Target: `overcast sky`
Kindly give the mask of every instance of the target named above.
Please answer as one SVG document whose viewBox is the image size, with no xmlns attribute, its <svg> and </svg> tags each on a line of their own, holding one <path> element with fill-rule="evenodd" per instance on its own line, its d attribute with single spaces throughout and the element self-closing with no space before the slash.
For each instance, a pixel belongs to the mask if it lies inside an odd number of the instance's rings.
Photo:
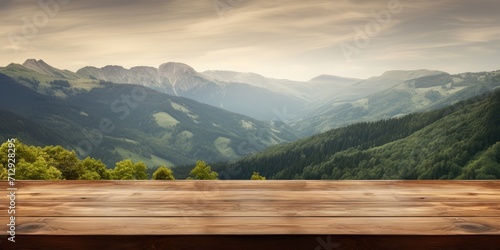
<svg viewBox="0 0 500 250">
<path fill-rule="evenodd" d="M 306 0 L 119 0 L 62 0 L 55 6 L 56 0 L 40 0 L 49 4 L 47 8 L 42 8 L 36 0 L 0 0 L 0 65 L 5 66 L 12 62 L 20 63 L 29 58 L 42 59 L 53 66 L 74 71 L 85 66 L 121 65 L 127 68 L 140 65 L 157 67 L 163 63 L 172 61 L 186 63 L 198 71 L 216 69 L 258 73 L 268 77 L 304 80 L 323 74 L 365 78 L 395 69 L 433 69 L 456 73 L 472 71 L 488 71 L 500 69 L 500 1 L 496 0 Z M 380 13 L 378 22 L 375 13 Z"/>
</svg>

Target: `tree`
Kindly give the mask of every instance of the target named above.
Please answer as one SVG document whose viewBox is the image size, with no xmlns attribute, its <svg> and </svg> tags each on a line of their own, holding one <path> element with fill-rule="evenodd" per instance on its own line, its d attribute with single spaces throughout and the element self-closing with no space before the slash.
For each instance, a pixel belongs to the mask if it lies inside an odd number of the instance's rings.
<svg viewBox="0 0 500 250">
<path fill-rule="evenodd" d="M 55 167 L 60 170 L 63 175 L 63 178 L 67 180 L 77 180 L 80 176 L 84 174 L 85 171 L 78 158 L 75 151 L 69 151 L 58 145 L 59 146 L 47 146 L 43 148 L 43 152 L 49 156 L 44 158 L 46 158 L 48 164 Z"/>
<path fill-rule="evenodd" d="M 147 167 L 144 163 L 140 162 L 134 164 L 130 159 L 128 159 L 116 163 L 116 165 L 114 169 L 111 173 L 112 177 L 112 179 L 117 180 L 144 180 L 148 179 L 148 177 L 146 171 Z"/>
<path fill-rule="evenodd" d="M 254 172 L 252 176 L 251 175 L 251 180 L 266 180 L 266 177 L 260 175 L 259 172 Z"/>
<path fill-rule="evenodd" d="M 171 169 L 164 166 L 160 166 L 153 174 L 152 179 L 155 180 L 175 180 L 175 178 L 172 170 Z"/>
<path fill-rule="evenodd" d="M 31 163 L 36 161 L 37 159 L 37 155 L 40 151 L 38 147 L 34 147 L 32 146 L 30 147 L 22 143 L 18 140 L 17 139 L 14 143 L 4 142 L 0 147 L 0 162 L 6 167 L 8 166 L 8 162 L 9 144 L 13 144 L 15 146 L 9 149 L 15 149 L 16 162 L 23 158 L 26 162 L 27 162 Z"/>
<path fill-rule="evenodd" d="M 196 166 L 190 171 L 189 175 L 188 180 L 217 180 L 218 174 L 217 172 L 211 170 L 211 167 L 206 165 L 207 164 L 203 161 L 197 161 Z"/>
<path fill-rule="evenodd" d="M 101 176 L 98 173 L 90 171 L 85 171 L 84 174 L 79 177 L 79 180 L 101 180 Z"/>
<path fill-rule="evenodd" d="M 38 157 L 34 163 L 29 163 L 22 159 L 17 163 L 16 168 L 16 173 L 15 178 L 19 180 L 58 180 L 62 179 L 62 173 L 57 169 L 55 167 L 49 166 L 43 157 Z"/>
<path fill-rule="evenodd" d="M 88 157 L 81 161 L 81 164 L 84 170 L 84 173 L 78 178 L 81 180 L 108 180 L 111 178 L 109 170 L 107 169 L 105 164 L 101 161 L 90 157 Z"/>
<path fill-rule="evenodd" d="M 39 147 L 29 146 L 25 145 L 18 141 L 13 143 L 15 147 L 11 146 L 12 149 L 15 149 L 15 157 L 16 163 L 15 174 L 13 177 L 18 180 L 57 180 L 62 179 L 62 173 L 46 160 L 49 156 Z M 0 179 L 8 179 L 8 172 L 7 168 L 9 162 L 7 157 L 9 150 L 9 143 L 6 142 L 0 146 L 0 167 Z"/>
</svg>

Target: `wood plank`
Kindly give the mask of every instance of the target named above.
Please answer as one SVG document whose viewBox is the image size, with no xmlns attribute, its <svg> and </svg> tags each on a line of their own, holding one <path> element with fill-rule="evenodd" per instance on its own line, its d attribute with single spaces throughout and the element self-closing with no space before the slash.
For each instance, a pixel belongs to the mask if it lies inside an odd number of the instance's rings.
<svg viewBox="0 0 500 250">
<path fill-rule="evenodd" d="M 129 216 L 133 217 L 188 216 L 266 217 L 271 216 L 280 216 L 349 217 L 400 217 L 404 216 L 417 217 L 459 217 L 463 216 L 470 217 L 500 217 L 500 203 L 464 202 L 401 202 L 396 204 L 383 202 L 369 202 L 349 203 L 345 202 L 333 203 L 316 203 L 306 204 L 272 202 L 272 204 L 261 202 L 236 202 L 206 203 L 192 204 L 152 202 L 145 203 L 131 202 L 107 202 L 103 203 L 89 202 L 17 202 L 16 215 L 24 217 L 120 217 Z M 0 204 L 0 217 L 7 217 L 7 204 Z"/>
<path fill-rule="evenodd" d="M 247 234 L 258 235 L 308 234 L 355 235 L 500 235 L 500 217 L 494 217 L 360 217 L 21 217 L 16 220 L 17 226 L 16 231 L 18 235 L 243 235 Z M 7 226 L 3 226 L 4 233 Z"/>
<path fill-rule="evenodd" d="M 500 243 L 500 237 L 494 236 L 461 235 L 460 237 L 452 236 L 407 236 L 335 235 L 275 235 L 271 236 L 261 235 L 229 236 L 118 236 L 111 235 L 99 236 L 54 236 L 48 235 L 40 236 L 24 235 L 14 243 L 4 240 L 0 242 L 0 249 L 74 250 L 76 245 L 81 250 L 110 249 L 158 249 L 181 250 L 196 250 L 200 249 L 207 250 L 252 250 L 256 249 L 263 250 L 289 249 L 298 250 L 348 250 L 352 249 L 363 250 L 395 250 L 452 249 L 474 250 L 499 249 Z"/>
<path fill-rule="evenodd" d="M 486 202 L 496 202 L 500 201 L 500 193 L 496 190 L 473 191 L 465 192 L 459 190 L 451 191 L 418 190 L 412 191 L 395 189 L 391 190 L 338 191 L 287 191 L 241 190 L 236 191 L 224 190 L 200 192 L 190 191 L 134 191 L 114 190 L 104 188 L 100 190 L 66 190 L 68 189 L 42 191 L 43 190 L 24 190 L 20 189 L 16 193 L 19 200 L 31 202 L 141 202 L 193 203 L 208 202 L 240 201 L 252 202 L 282 202 L 305 203 L 336 202 L 436 202 L 473 202 L 479 200 Z"/>
<path fill-rule="evenodd" d="M 496 181 L 302 181 L 59 181 L 55 182 L 41 181 L 17 181 L 16 186 L 16 231 L 19 236 L 28 235 L 245 235 L 305 235 L 327 234 L 334 235 L 489 235 L 500 237 L 500 182 Z M 1 203 L 0 208 L 0 218 L 7 220 L 7 203 Z M 7 184 L 4 180 L 0 185 L 2 195 L 6 193 Z"/>
</svg>

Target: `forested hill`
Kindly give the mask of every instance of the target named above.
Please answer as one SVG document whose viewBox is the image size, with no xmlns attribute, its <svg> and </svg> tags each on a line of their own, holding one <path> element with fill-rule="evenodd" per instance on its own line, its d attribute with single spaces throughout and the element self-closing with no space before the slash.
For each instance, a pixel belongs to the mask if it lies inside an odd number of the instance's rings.
<svg viewBox="0 0 500 250">
<path fill-rule="evenodd" d="M 256 150 L 298 139 L 295 133 L 286 126 L 273 126 L 267 122 L 257 120 L 189 99 L 165 94 L 138 85 L 110 83 L 88 79 L 65 79 L 44 75 L 16 64 L 12 64 L 0 69 L 0 138 L 3 143 L 8 138 L 16 138 L 29 145 L 45 146 L 50 145 L 60 145 L 69 150 L 75 150 L 80 158 L 88 156 L 102 160 L 109 168 L 124 158 L 143 162 L 151 168 L 158 166 L 173 166 L 181 164 L 194 164 L 198 158 L 210 161 L 220 161 L 235 160 Z M 252 142 L 252 147 L 248 147 L 248 141 Z"/>
<path fill-rule="evenodd" d="M 495 91 L 439 110 L 413 114 L 400 118 L 367 123 L 360 123 L 337 129 L 289 144 L 274 147 L 262 152 L 231 163 L 221 163 L 213 166 L 217 172 L 233 173 L 230 178 L 245 179 L 254 172 L 258 172 L 269 179 L 500 179 L 500 91 Z"/>
<path fill-rule="evenodd" d="M 66 144 L 62 136 L 59 135 L 48 128 L 41 125 L 35 122 L 15 114 L 11 112 L 6 110 L 0 109 L 0 141 L 3 142 L 7 141 L 10 138 L 15 137 L 24 142 L 30 145 L 35 145 L 39 146 L 45 143 L 55 145 L 66 145 Z"/>
</svg>

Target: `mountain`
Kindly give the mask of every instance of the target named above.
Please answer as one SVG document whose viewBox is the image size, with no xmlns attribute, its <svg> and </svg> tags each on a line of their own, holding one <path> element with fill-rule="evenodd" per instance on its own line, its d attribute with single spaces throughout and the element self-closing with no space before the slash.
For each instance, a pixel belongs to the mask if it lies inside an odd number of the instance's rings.
<svg viewBox="0 0 500 250">
<path fill-rule="evenodd" d="M 142 86 L 129 84 L 117 84 L 89 79 L 78 79 L 58 78 L 36 72 L 18 64 L 12 64 L 0 69 L 0 109 L 7 110 L 15 114 L 13 122 L 23 122 L 23 118 L 33 121 L 64 139 L 60 144 L 77 151 L 82 156 L 89 155 L 102 159 L 107 164 L 112 164 L 124 158 L 143 161 L 150 166 L 188 164 L 200 159 L 211 161 L 234 160 L 243 155 L 261 150 L 269 146 L 297 139 L 295 135 L 284 126 L 277 127 L 270 124 L 181 97 L 171 96 Z M 42 138 L 38 142 L 45 145 L 55 144 Z M 17 133 L 31 133 L 31 129 Z"/>
<path fill-rule="evenodd" d="M 317 102 L 318 106 L 312 106 L 315 108 L 320 108 L 326 104 L 329 105 L 336 103 L 348 101 L 353 101 L 370 95 L 382 91 L 389 89 L 400 83 L 408 80 L 441 73 L 439 71 L 423 70 L 401 71 L 389 71 L 384 73 L 380 76 L 376 76 L 365 80 L 353 78 L 347 78 L 329 75 L 321 75 L 312 79 L 307 83 L 311 86 L 314 86 L 314 88 L 317 92 L 324 93 L 320 102 Z M 305 112 L 310 113 L 313 109 L 309 108 Z"/>
<path fill-rule="evenodd" d="M 269 78 L 253 73 L 213 70 L 199 73 L 187 64 L 170 62 L 161 65 L 157 68 L 140 66 L 127 69 L 120 66 L 106 66 L 102 68 L 85 67 L 77 71 L 76 75 L 84 79 L 93 79 L 118 83 L 139 84 L 169 94 L 188 98 L 233 112 L 249 116 L 261 120 L 270 120 L 290 123 L 304 137 L 336 127 L 359 121 L 384 118 L 388 114 L 383 114 L 367 112 L 370 117 L 360 117 L 360 119 L 338 119 L 339 107 L 342 113 L 346 107 L 355 106 L 363 102 L 362 98 L 393 88 L 399 84 L 415 79 L 444 74 L 444 72 L 427 70 L 403 71 L 389 71 L 380 76 L 370 78 L 366 80 L 326 75 L 321 75 L 305 82 Z M 31 67 L 40 73 L 51 72 L 51 76 L 58 75 L 56 69 L 47 65 L 42 61 L 28 60 L 24 65 L 40 65 Z M 355 112 L 354 117 L 361 116 Z"/>
<path fill-rule="evenodd" d="M 25 67 L 41 74 L 47 75 L 58 78 L 63 78 L 76 79 L 80 77 L 76 74 L 68 70 L 60 70 L 49 65 L 42 60 L 28 59 L 23 64 L 24 68 Z"/>
<path fill-rule="evenodd" d="M 107 81 L 118 83 L 124 83 L 141 85 L 172 95 L 189 98 L 207 104 L 225 109 L 229 111 L 245 115 L 262 120 L 272 120 L 277 117 L 272 108 L 280 109 L 284 106 L 288 106 L 292 109 L 301 109 L 307 101 L 302 98 L 285 92 L 281 92 L 246 82 L 227 82 L 216 79 L 211 75 L 197 72 L 191 67 L 185 64 L 169 62 L 161 65 L 157 68 L 149 67 L 134 67 L 130 69 L 126 69 L 120 66 L 107 66 L 102 68 L 88 67 L 84 67 L 76 72 L 80 77 Z"/>
<path fill-rule="evenodd" d="M 322 100 L 315 103 L 322 104 L 330 100 L 343 101 L 350 100 L 365 96 L 371 93 L 364 91 L 367 89 L 358 88 L 357 84 L 363 81 L 362 79 L 352 78 L 348 78 L 330 75 L 321 75 L 311 79 L 307 82 L 309 86 L 317 91 L 317 96 L 313 97 L 317 100 Z"/>
<path fill-rule="evenodd" d="M 290 96 L 304 100 L 308 106 L 320 103 L 327 99 L 336 99 L 340 98 L 345 99 L 350 99 L 352 98 L 348 95 L 353 93 L 354 91 L 347 93 L 346 89 L 352 89 L 356 83 L 364 81 L 360 79 L 350 78 L 328 75 L 321 75 L 306 82 L 294 81 L 283 79 L 277 79 L 269 78 L 253 73 L 245 73 L 230 71 L 211 70 L 203 72 L 204 75 L 215 81 L 226 82 L 234 82 L 247 84 L 266 89 L 279 93 L 285 93 Z M 365 96 L 366 94 L 356 90 L 357 95 Z M 302 109 L 297 111 L 297 113 L 301 111 Z"/>
<path fill-rule="evenodd" d="M 212 166 L 228 177 L 246 179 L 256 170 L 270 179 L 440 179 L 498 179 L 499 139 L 499 92 L 494 92 L 500 85 L 500 71 L 456 74 L 428 70 L 406 71 L 392 71 L 364 80 L 322 75 L 305 82 L 266 78 L 257 74 L 226 71 L 214 71 L 198 72 L 188 65 L 179 63 L 166 63 L 157 68 L 140 66 L 129 69 L 118 66 L 107 66 L 102 68 L 86 67 L 74 73 L 52 67 L 41 60 L 27 60 L 24 65 L 12 64 L 0 69 L 0 137 L 4 139 L 14 136 L 28 143 L 44 146 L 58 144 L 78 152 L 81 157 L 89 155 L 102 160 L 109 166 L 125 158 L 145 162 L 148 166 L 190 164 L 199 159 L 211 162 L 223 162 Z M 216 106 L 258 117 L 271 117 L 272 122 L 265 122 L 243 115 L 227 111 Z M 302 137 L 328 131 L 290 144 L 279 145 L 299 139 L 294 132 L 299 131 Z"/>
<path fill-rule="evenodd" d="M 213 84 L 188 65 L 180 63 L 166 63 L 161 65 L 158 69 L 151 67 L 140 66 L 129 69 L 126 69 L 121 66 L 106 66 L 102 68 L 90 67 L 85 67 L 77 71 L 77 73 L 80 77 L 101 80 L 118 83 L 123 83 L 143 85 L 155 89 L 162 91 L 168 94 L 179 96 L 186 94 L 192 89 L 196 89 Z"/>
<path fill-rule="evenodd" d="M 85 67 L 63 79 L 77 80 L 83 83 L 98 80 L 121 83 L 142 85 L 171 95 L 184 97 L 260 120 L 272 121 L 285 124 L 301 137 L 305 137 L 358 122 L 371 121 L 401 116 L 406 114 L 440 108 L 494 89 L 500 85 L 490 79 L 499 72 L 467 73 L 452 75 L 445 72 L 432 70 L 399 70 L 386 72 L 381 75 L 364 80 L 327 75 L 320 75 L 306 82 L 267 78 L 258 74 L 215 70 L 198 72 L 187 64 L 170 62 L 161 65 L 157 68 L 141 66 L 126 69 L 120 66 L 108 66 L 101 68 Z M 54 77 L 68 72 L 56 69 L 39 60 L 30 59 L 24 63 L 41 75 Z M 66 94 L 56 91 L 61 97 Z"/>
<path fill-rule="evenodd" d="M 357 84 L 361 88 L 368 88 L 373 89 L 378 92 L 378 91 L 390 88 L 396 86 L 402 82 L 403 82 L 424 77 L 440 75 L 446 72 L 431 70 L 422 69 L 420 70 L 400 70 L 388 71 L 379 76 L 372 77 L 368 79 Z"/>
<path fill-rule="evenodd" d="M 362 88 L 373 89 L 368 91 L 376 91 L 378 87 L 369 86 L 382 86 L 380 91 L 358 99 L 349 101 L 332 100 L 310 109 L 307 113 L 294 120 L 290 124 L 296 131 L 300 131 L 301 136 L 308 136 L 358 122 L 371 121 L 401 116 L 414 112 L 425 111 L 447 106 L 462 100 L 476 96 L 495 89 L 500 86 L 497 76 L 500 75 L 500 71 L 491 72 L 467 73 L 453 75 L 437 71 L 421 70 L 417 71 L 396 71 L 388 72 L 379 77 L 374 77 L 355 85 Z"/>
<path fill-rule="evenodd" d="M 268 78 L 254 73 L 214 70 L 198 72 L 186 64 L 170 62 L 160 65 L 158 69 L 151 67 L 134 67 L 129 70 L 119 66 L 108 66 L 101 68 L 85 67 L 77 71 L 77 74 L 84 78 L 96 79 L 119 83 L 126 83 L 142 85 L 172 95 L 185 97 L 261 120 L 277 120 L 285 122 L 316 105 L 322 104 L 325 100 L 334 98 L 344 100 L 351 100 L 372 93 L 361 90 L 353 85 L 363 80 L 359 79 L 328 76 L 322 76 L 305 82 Z"/>
<path fill-rule="evenodd" d="M 305 83 L 301 82 L 288 80 L 284 79 L 276 79 L 264 77 L 264 76 L 249 72 L 246 73 L 230 71 L 213 70 L 209 71 L 202 72 L 202 74 L 213 81 L 219 82 L 227 84 L 234 83 L 246 84 L 263 89 L 266 89 L 276 93 L 281 93 L 297 99 L 309 102 L 311 97 L 309 92 L 310 92 L 308 87 Z"/>
<path fill-rule="evenodd" d="M 336 129 L 289 144 L 276 146 L 232 163 L 220 163 L 212 166 L 218 172 L 233 173 L 229 178 L 238 179 L 248 179 L 255 171 L 270 179 L 500 179 L 500 115 L 500 91 L 494 91 L 438 110 L 412 114 L 402 117 L 374 122 L 363 122 Z M 500 76 L 496 75 L 494 81 L 500 81 Z"/>
</svg>

